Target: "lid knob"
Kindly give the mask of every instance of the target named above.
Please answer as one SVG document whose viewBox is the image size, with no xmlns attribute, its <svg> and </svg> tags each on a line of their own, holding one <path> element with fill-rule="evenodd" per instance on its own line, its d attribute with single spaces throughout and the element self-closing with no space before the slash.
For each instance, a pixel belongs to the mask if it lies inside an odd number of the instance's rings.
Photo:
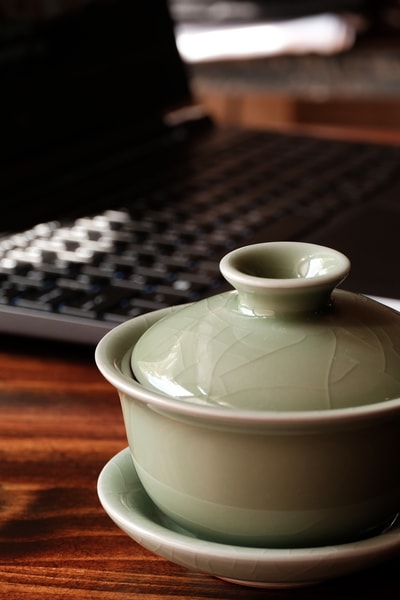
<svg viewBox="0 0 400 600">
<path fill-rule="evenodd" d="M 220 269 L 225 279 L 239 292 L 239 310 L 244 313 L 259 316 L 267 316 L 272 314 L 314 311 L 322 309 L 329 305 L 332 290 L 343 281 L 350 271 L 350 261 L 346 256 L 336 250 L 308 243 L 278 242 L 268 242 L 236 249 L 225 256 L 220 263 Z"/>
</svg>

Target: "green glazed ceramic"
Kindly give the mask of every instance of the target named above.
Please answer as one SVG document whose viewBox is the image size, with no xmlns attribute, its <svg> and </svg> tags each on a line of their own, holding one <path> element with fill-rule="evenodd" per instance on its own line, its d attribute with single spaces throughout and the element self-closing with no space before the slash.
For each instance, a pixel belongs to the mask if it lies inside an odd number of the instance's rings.
<svg viewBox="0 0 400 600">
<path fill-rule="evenodd" d="M 331 290 L 348 272 L 349 262 L 340 254 L 313 246 L 273 244 L 270 260 L 264 260 L 266 245 L 228 255 L 222 266 L 229 278 L 240 278 L 246 287 L 185 308 L 173 307 L 128 320 L 105 335 L 95 351 L 98 368 L 119 393 L 130 452 L 141 484 L 162 513 L 196 537 L 218 544 L 264 548 L 293 548 L 325 546 L 363 539 L 379 534 L 396 515 L 400 507 L 400 397 L 391 397 L 398 389 L 399 314 L 346 292 Z M 152 358 L 152 373 L 158 376 L 157 356 L 166 370 L 165 355 L 158 348 L 172 348 L 171 361 L 180 367 L 169 372 L 165 389 L 159 390 L 150 376 L 141 384 L 134 375 L 131 364 L 133 355 L 143 360 L 144 339 L 149 338 L 155 346 L 147 349 Z M 271 303 L 264 298 L 264 283 L 274 282 Z M 259 283 L 255 291 L 246 286 L 254 279 Z M 264 353 L 272 332 L 271 352 Z M 189 355 L 179 352 L 180 341 Z M 264 357 L 273 356 L 272 368 Z"/>
<path fill-rule="evenodd" d="M 131 459 L 129 449 L 125 449 L 109 460 L 98 477 L 98 496 L 105 510 L 113 521 L 131 538 L 152 552 L 186 568 L 224 579 L 230 582 L 255 587 L 284 589 L 325 582 L 335 578 L 372 568 L 385 560 L 396 559 L 400 551 L 400 518 L 388 524 L 387 528 L 374 536 L 351 543 L 316 548 L 282 549 L 247 547 L 217 543 L 202 539 L 181 527 L 158 510 L 150 500 L 139 479 Z"/>
<path fill-rule="evenodd" d="M 400 318 L 391 310 L 374 301 L 358 295 L 333 289 L 346 277 L 350 267 L 348 259 L 340 253 L 328 248 L 304 243 L 279 242 L 260 244 L 238 249 L 227 255 L 221 262 L 221 270 L 226 279 L 236 288 L 235 292 L 218 295 L 186 307 L 149 328 L 135 346 L 132 356 L 133 372 L 142 385 L 183 401 L 208 403 L 225 407 L 281 411 L 326 410 L 375 403 L 400 396 Z"/>
</svg>

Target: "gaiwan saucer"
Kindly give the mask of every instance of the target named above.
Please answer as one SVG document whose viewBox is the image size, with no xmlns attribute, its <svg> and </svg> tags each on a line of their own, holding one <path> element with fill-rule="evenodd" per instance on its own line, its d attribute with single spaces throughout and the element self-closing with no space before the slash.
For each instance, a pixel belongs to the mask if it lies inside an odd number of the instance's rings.
<svg viewBox="0 0 400 600">
<path fill-rule="evenodd" d="M 286 549 L 253 548 L 229 545 L 202 540 L 174 523 L 162 514 L 152 502 L 141 485 L 128 449 L 124 449 L 108 462 L 100 474 L 98 481 L 98 493 L 101 504 L 109 516 L 121 529 L 138 543 L 152 552 L 186 568 L 214 576 L 235 583 L 254 587 L 277 588 L 309 585 L 368 568 L 386 560 L 400 552 L 400 517 L 396 519 L 385 531 L 374 537 L 347 544 L 314 548 Z"/>
</svg>

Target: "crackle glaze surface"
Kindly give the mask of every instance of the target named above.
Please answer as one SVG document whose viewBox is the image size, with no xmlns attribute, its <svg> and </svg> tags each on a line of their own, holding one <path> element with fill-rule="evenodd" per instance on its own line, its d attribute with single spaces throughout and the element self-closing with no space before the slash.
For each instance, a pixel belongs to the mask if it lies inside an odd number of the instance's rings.
<svg viewBox="0 0 400 600">
<path fill-rule="evenodd" d="M 337 289 L 332 295 L 332 306 L 318 313 L 264 316 L 244 314 L 239 309 L 239 296 L 236 291 L 216 296 L 186 307 L 152 326 L 135 346 L 132 357 L 132 368 L 139 381 L 145 386 L 176 398 L 193 402 L 202 402 L 237 408 L 284 411 L 333 409 L 375 403 L 400 396 L 400 318 L 392 310 L 364 297 Z"/>
</svg>

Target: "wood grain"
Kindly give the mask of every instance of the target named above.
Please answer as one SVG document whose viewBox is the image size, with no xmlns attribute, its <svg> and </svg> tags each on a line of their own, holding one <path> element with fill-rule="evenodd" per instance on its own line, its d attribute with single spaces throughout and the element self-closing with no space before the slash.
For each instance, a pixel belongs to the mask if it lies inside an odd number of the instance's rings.
<svg viewBox="0 0 400 600">
<path fill-rule="evenodd" d="M 368 572 L 299 590 L 258 590 L 236 586 L 199 573 L 193 573 L 154 555 L 133 542 L 115 526 L 100 506 L 96 491 L 97 477 L 104 464 L 116 453 L 127 445 L 119 402 L 115 392 L 96 370 L 92 349 L 41 343 L 31 340 L 4 338 L 0 342 L 0 599 L 24 600 L 57 599 L 85 600 L 160 599 L 240 599 L 257 598 L 346 600 L 358 597 L 368 600 L 398 599 L 400 591 L 400 557 Z"/>
</svg>

